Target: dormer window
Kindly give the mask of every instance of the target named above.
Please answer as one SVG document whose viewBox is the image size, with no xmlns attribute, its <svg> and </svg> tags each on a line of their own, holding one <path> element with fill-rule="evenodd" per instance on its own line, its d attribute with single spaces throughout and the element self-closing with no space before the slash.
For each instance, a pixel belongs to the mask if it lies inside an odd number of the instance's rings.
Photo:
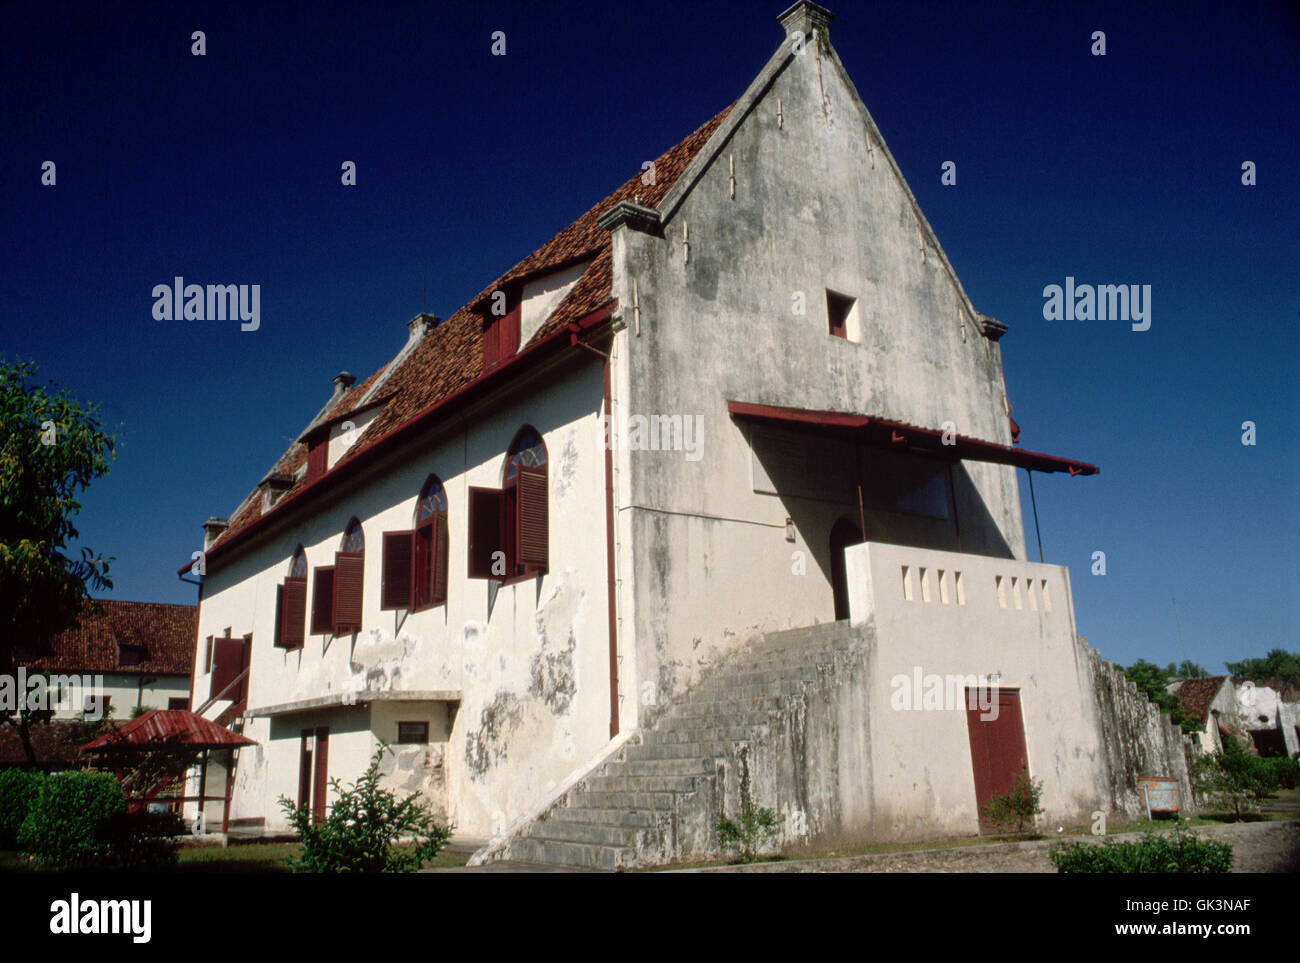
<svg viewBox="0 0 1300 963">
<path fill-rule="evenodd" d="M 483 368 L 485 372 L 514 356 L 519 349 L 521 308 L 519 290 L 495 291 L 486 302 L 483 335 Z"/>
<path fill-rule="evenodd" d="M 148 654 L 146 646 L 142 644 L 123 643 L 115 640 L 117 652 L 117 664 L 124 667 L 138 665 L 148 660 Z"/>
</svg>

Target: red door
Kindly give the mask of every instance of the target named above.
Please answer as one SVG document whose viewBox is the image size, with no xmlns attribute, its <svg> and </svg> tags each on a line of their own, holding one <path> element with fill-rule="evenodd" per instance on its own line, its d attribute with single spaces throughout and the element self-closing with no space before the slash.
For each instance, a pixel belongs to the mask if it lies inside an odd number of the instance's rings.
<svg viewBox="0 0 1300 963">
<path fill-rule="evenodd" d="M 1018 690 L 967 690 L 967 721 L 977 803 L 981 810 L 993 796 L 1005 794 L 1012 789 L 1015 776 L 1020 773 L 1029 774 Z M 989 832 L 993 829 L 981 818 L 980 822 L 981 832 Z M 976 708 L 970 708 L 974 696 Z M 981 703 L 989 709 L 980 708 Z"/>
</svg>

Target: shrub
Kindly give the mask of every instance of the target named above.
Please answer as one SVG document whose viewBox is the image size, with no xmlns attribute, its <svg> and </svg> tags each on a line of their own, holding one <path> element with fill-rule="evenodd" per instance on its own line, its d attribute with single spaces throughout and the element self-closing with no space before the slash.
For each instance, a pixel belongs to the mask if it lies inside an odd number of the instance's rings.
<svg viewBox="0 0 1300 963">
<path fill-rule="evenodd" d="M 134 812 L 124 812 L 111 817 L 105 828 L 106 845 L 101 849 L 94 861 L 96 868 L 140 870 L 154 870 L 173 865 L 178 861 L 180 843 L 177 837 L 186 834 L 187 828 L 181 816 L 171 811 L 153 812 L 142 810 Z"/>
<path fill-rule="evenodd" d="M 733 821 L 724 815 L 718 817 L 715 826 L 723 852 L 736 852 L 732 861 L 746 863 L 755 861 L 758 857 L 759 850 L 774 842 L 780 830 L 780 819 L 774 811 L 768 808 L 756 808 L 749 802 L 745 802 L 738 819 Z"/>
<path fill-rule="evenodd" d="M 1148 829 L 1138 841 L 1122 843 L 1109 839 L 1100 845 L 1078 842 L 1051 848 L 1049 857 L 1059 873 L 1231 873 L 1233 857 L 1231 847 L 1225 843 L 1199 840 L 1181 824 L 1174 832 L 1160 835 Z"/>
<path fill-rule="evenodd" d="M 1026 828 L 1033 826 L 1034 817 L 1044 810 L 1039 806 L 1043 785 L 1041 780 L 1030 780 L 1021 772 L 1015 776 L 1012 788 L 1008 793 L 993 796 L 980 811 L 983 818 L 1001 830 L 1023 834 Z"/>
<path fill-rule="evenodd" d="M 125 794 L 116 780 L 109 772 L 71 771 L 50 776 L 43 781 L 19 830 L 18 841 L 20 848 L 44 862 L 63 868 L 93 862 L 107 844 L 107 824 L 111 818 L 125 812 Z"/>
<path fill-rule="evenodd" d="M 1275 757 L 1264 760 L 1270 771 L 1276 786 L 1283 789 L 1293 789 L 1300 788 L 1300 752 L 1291 758 L 1281 757 Z"/>
<path fill-rule="evenodd" d="M 19 847 L 26 853 L 55 869 L 156 869 L 176 863 L 179 845 L 173 837 L 183 831 L 183 823 L 174 813 L 127 812 L 125 793 L 114 776 L 104 772 L 70 771 L 39 779 L 29 808 L 16 834 Z"/>
<path fill-rule="evenodd" d="M 38 771 L 26 771 L 18 769 L 7 769 L 0 772 L 0 849 L 14 849 L 17 845 L 18 831 L 30 808 L 32 802 L 46 776 Z"/>
<path fill-rule="evenodd" d="M 1224 742 L 1222 750 L 1197 759 L 1192 768 L 1192 782 L 1195 790 L 1209 806 L 1229 807 L 1238 819 L 1247 811 L 1253 808 L 1253 800 L 1266 798 L 1278 787 L 1278 776 L 1271 761 L 1247 752 L 1237 739 L 1229 738 Z"/>
<path fill-rule="evenodd" d="M 338 779 L 331 779 L 330 784 L 339 795 L 320 824 L 313 823 L 309 806 L 298 806 L 282 795 L 278 801 L 302 842 L 302 855 L 291 863 L 294 872 L 413 872 L 435 857 L 451 836 L 453 827 L 439 824 L 417 792 L 398 802 L 394 794 L 380 787 L 379 766 L 384 753 L 392 750 L 382 742 L 365 772 L 348 790 L 343 789 Z M 412 840 L 410 845 L 398 845 L 398 841 L 405 838 Z"/>
</svg>

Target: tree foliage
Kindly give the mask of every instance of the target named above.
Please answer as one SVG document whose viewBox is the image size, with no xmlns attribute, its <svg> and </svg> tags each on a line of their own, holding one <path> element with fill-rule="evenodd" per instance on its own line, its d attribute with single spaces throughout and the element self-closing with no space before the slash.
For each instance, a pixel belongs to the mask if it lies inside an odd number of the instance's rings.
<svg viewBox="0 0 1300 963">
<path fill-rule="evenodd" d="M 1173 723 L 1180 726 L 1185 733 L 1196 733 L 1202 729 L 1203 723 L 1185 713 L 1177 696 L 1166 691 L 1166 686 L 1175 673 L 1170 670 L 1175 668 L 1172 664 L 1164 668 L 1140 658 L 1135 664 L 1123 669 L 1126 679 L 1135 684 L 1138 690 L 1142 693 L 1163 712 L 1169 715 Z M 1184 661 L 1185 666 L 1194 665 Z"/>
<path fill-rule="evenodd" d="M 68 545 L 79 537 L 72 518 L 82 509 L 77 497 L 93 480 L 106 474 L 118 439 L 101 428 L 98 405 L 82 405 L 66 390 L 34 384 L 37 367 L 29 362 L 0 362 L 0 670 L 11 670 L 17 648 L 32 656 L 47 654 L 50 638 L 74 624 L 90 589 L 112 588 L 107 572 L 111 561 L 82 548 L 79 559 L 68 554 Z"/>
<path fill-rule="evenodd" d="M 1165 671 L 1167 676 L 1187 679 L 1209 677 L 1209 672 L 1198 664 L 1186 659 L 1180 663 L 1169 663 Z"/>
<path fill-rule="evenodd" d="M 1225 662 L 1225 666 L 1233 676 L 1261 680 L 1276 680 L 1293 684 L 1300 684 L 1300 653 L 1286 651 L 1282 649 L 1271 649 L 1264 658 L 1251 658 L 1236 662 Z"/>
</svg>

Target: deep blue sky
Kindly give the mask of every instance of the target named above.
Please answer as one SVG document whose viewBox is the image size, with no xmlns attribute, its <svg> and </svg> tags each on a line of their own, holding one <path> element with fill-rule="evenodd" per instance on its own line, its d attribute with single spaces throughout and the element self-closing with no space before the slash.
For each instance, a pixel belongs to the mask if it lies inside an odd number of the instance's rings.
<svg viewBox="0 0 1300 963">
<path fill-rule="evenodd" d="M 98 402 L 125 436 L 114 470 L 87 493 L 79 523 L 85 544 L 114 557 L 115 598 L 193 602 L 196 592 L 173 572 L 200 543 L 203 519 L 228 514 L 323 402 L 340 368 L 365 378 L 402 345 L 406 321 L 424 306 L 443 317 L 655 156 L 738 96 L 780 42 L 780 1 L 752 3 L 470 4 L 76 4 L 11 2 L 0 5 L 0 355 L 38 361 L 44 377 Z M 1070 566 L 1079 628 L 1110 659 L 1182 659 L 1170 601 L 1176 595 L 1188 655 L 1217 672 L 1227 660 L 1297 645 L 1297 324 L 1300 320 L 1299 177 L 1300 26 L 1283 4 L 926 4 L 834 2 L 831 38 L 976 306 L 1012 327 L 1002 343 L 1009 392 L 1027 447 L 1100 463 L 1097 478 L 1040 476 L 1035 481 L 1046 560 Z M 262 329 L 242 334 L 234 322 L 155 322 L 150 290 L 178 274 L 197 283 L 260 283 Z M 1153 326 L 1139 334 L 1122 322 L 1043 320 L 1042 288 L 1069 275 L 1082 282 L 1152 284 Z M 1021 476 L 1030 558 L 1037 558 L 1028 495 Z M 358 163 L 358 187 L 340 186 L 342 161 Z M 490 56 L 491 31 L 507 32 L 507 56 Z M 44 160 L 57 162 L 57 187 L 39 185 Z M 957 162 L 957 186 L 940 186 L 940 164 Z M 1090 34 L 1106 31 L 1107 56 L 1090 55 Z M 1257 446 L 1240 444 L 1242 421 L 1257 422 Z M 194 29 L 206 31 L 207 56 L 190 55 Z M 1244 160 L 1257 163 L 1258 186 L 1240 184 Z M 1090 575 L 1091 554 L 1106 552 L 1107 575 Z"/>
</svg>

